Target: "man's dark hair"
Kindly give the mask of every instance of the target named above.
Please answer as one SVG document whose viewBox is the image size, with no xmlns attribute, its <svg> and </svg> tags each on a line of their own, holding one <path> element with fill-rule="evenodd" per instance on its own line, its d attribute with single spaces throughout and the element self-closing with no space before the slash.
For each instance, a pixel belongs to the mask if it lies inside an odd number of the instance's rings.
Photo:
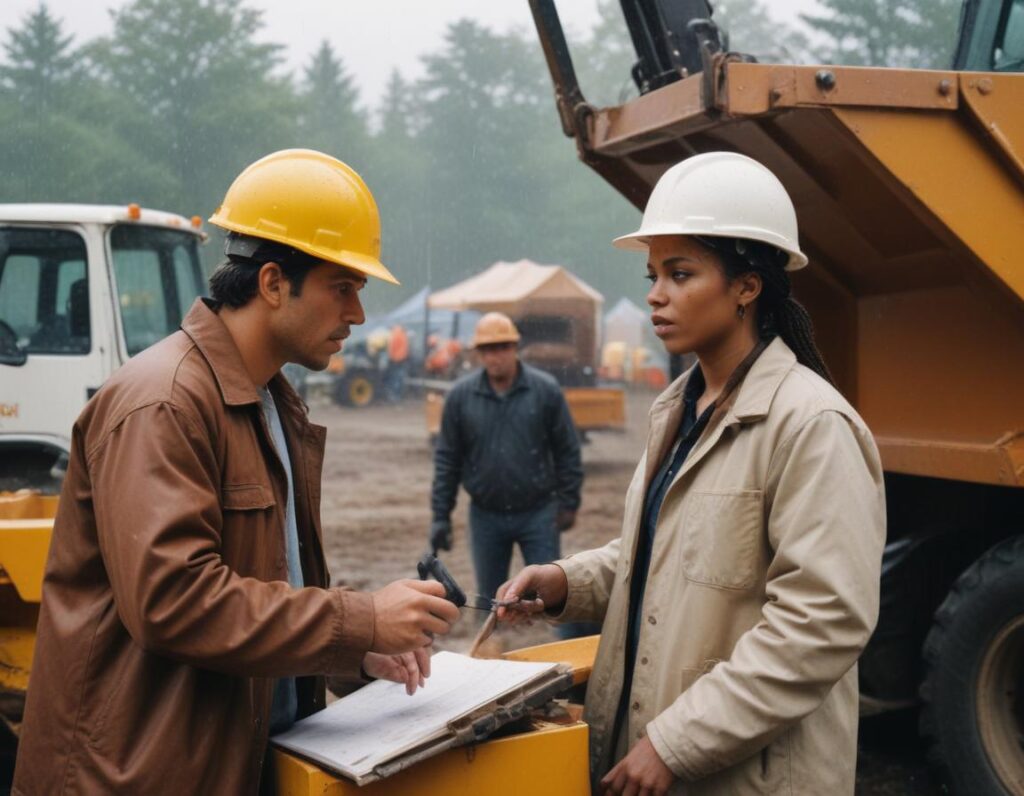
<svg viewBox="0 0 1024 796">
<path fill-rule="evenodd" d="M 258 274 L 263 265 L 269 262 L 277 263 L 289 284 L 291 296 L 300 296 L 304 281 L 309 272 L 320 260 L 305 253 L 285 245 L 229 233 L 225 246 L 227 259 L 217 266 L 209 279 L 210 295 L 215 302 L 235 308 L 243 307 L 256 296 L 258 289 Z"/>
</svg>

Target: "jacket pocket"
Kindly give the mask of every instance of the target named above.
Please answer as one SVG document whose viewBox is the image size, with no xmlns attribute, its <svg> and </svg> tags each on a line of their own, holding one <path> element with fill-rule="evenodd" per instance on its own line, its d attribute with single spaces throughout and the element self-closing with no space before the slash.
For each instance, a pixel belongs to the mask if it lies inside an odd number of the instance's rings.
<svg viewBox="0 0 1024 796">
<path fill-rule="evenodd" d="M 221 501 L 223 510 L 257 510 L 270 508 L 276 504 L 270 488 L 259 484 L 227 484 L 222 487 L 222 496 Z"/>
<path fill-rule="evenodd" d="M 763 533 L 763 493 L 759 490 L 725 490 L 712 492 L 698 492 L 690 494 L 683 516 L 681 553 L 683 573 L 688 580 L 720 588 L 745 589 L 752 587 L 757 582 L 757 570 Z"/>
</svg>

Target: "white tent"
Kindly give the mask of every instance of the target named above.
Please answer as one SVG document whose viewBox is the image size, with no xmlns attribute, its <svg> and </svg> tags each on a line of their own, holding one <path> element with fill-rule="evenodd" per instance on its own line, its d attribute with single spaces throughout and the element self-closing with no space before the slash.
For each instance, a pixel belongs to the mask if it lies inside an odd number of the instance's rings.
<svg viewBox="0 0 1024 796">
<path fill-rule="evenodd" d="M 649 314 L 627 298 L 623 296 L 604 317 L 603 343 L 618 342 L 624 343 L 631 347 L 639 347 L 647 344 L 647 332 L 651 324 Z"/>
</svg>

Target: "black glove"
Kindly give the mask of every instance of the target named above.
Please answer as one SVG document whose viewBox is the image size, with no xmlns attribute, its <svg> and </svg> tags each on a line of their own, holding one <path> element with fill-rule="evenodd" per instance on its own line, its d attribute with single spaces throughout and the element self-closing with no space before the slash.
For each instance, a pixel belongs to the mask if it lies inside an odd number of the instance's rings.
<svg viewBox="0 0 1024 796">
<path fill-rule="evenodd" d="M 560 508 L 557 512 L 555 518 L 555 527 L 560 532 L 568 531 L 575 525 L 576 517 L 576 511 L 572 509 Z"/>
<path fill-rule="evenodd" d="M 451 551 L 453 542 L 452 529 L 450 520 L 444 519 L 436 519 L 431 523 L 430 534 L 430 543 L 432 550 L 436 551 L 441 550 Z"/>
</svg>

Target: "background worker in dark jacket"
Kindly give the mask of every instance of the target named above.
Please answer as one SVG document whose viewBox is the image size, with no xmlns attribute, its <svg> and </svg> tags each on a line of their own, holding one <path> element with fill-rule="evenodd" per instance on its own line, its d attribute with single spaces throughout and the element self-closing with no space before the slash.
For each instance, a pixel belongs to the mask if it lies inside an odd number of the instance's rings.
<svg viewBox="0 0 1024 796">
<path fill-rule="evenodd" d="M 462 483 L 471 497 L 470 526 L 473 559 L 480 594 L 491 597 L 508 576 L 513 546 L 518 543 L 526 563 L 552 561 L 560 556 L 560 533 L 574 526 L 583 478 L 578 437 L 562 391 L 553 377 L 519 361 L 517 348 L 520 335 L 512 321 L 502 313 L 488 313 L 478 321 L 473 342 L 483 368 L 459 380 L 446 398 L 436 450 L 432 502 L 431 544 L 437 549 L 451 550 L 452 540 L 450 514 L 456 502 L 458 486 Z"/>
</svg>

